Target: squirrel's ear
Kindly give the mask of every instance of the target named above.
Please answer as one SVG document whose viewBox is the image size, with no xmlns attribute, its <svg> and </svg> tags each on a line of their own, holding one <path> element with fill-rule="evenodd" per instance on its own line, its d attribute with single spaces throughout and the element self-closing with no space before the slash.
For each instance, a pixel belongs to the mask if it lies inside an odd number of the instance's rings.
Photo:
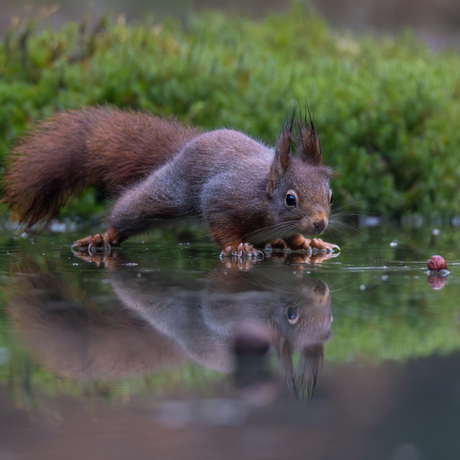
<svg viewBox="0 0 460 460">
<path fill-rule="evenodd" d="M 294 116 L 292 116 L 289 121 L 286 122 L 275 146 L 275 156 L 270 169 L 269 180 L 267 187 L 267 192 L 272 193 L 276 188 L 278 181 L 284 174 L 289 166 L 290 160 L 291 141 Z"/>
<path fill-rule="evenodd" d="M 292 396 L 296 397 L 297 395 L 296 384 L 292 357 L 293 353 L 292 345 L 287 338 L 283 336 L 277 331 L 276 331 L 273 338 L 273 347 L 277 355 L 279 368 L 280 368 L 282 377 L 286 385 L 288 390 Z"/>
<path fill-rule="evenodd" d="M 324 343 L 314 343 L 316 344 L 307 345 L 303 348 L 299 356 L 298 365 L 298 376 L 299 384 L 297 388 L 298 396 L 302 398 L 306 397 L 310 400 L 314 392 L 320 370 L 322 367 L 324 356 Z"/>
<path fill-rule="evenodd" d="M 316 166 L 320 166 L 322 163 L 322 150 L 319 136 L 313 123 L 310 112 L 308 110 L 308 120 L 307 118 L 307 114 L 302 122 L 297 122 L 296 127 L 297 134 L 295 138 L 297 153 L 303 162 Z"/>
</svg>

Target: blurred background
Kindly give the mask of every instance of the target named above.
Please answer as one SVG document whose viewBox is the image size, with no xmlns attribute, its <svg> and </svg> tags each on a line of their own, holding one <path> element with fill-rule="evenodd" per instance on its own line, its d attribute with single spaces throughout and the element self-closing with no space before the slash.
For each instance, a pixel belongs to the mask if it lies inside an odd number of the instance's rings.
<svg viewBox="0 0 460 460">
<path fill-rule="evenodd" d="M 432 42 L 434 46 L 448 46 L 459 43 L 460 3 L 454 0 L 389 0 L 384 2 L 377 0 L 309 0 L 304 4 L 320 13 L 331 25 L 340 29 L 346 29 L 358 32 L 367 31 L 377 31 L 396 32 L 409 27 Z M 78 2 L 67 0 L 56 2 L 44 0 L 29 1 L 23 0 L 17 1 L 1 0 L 0 28 L 2 32 L 9 24 L 12 16 L 19 14 L 21 10 L 31 5 L 39 7 L 55 3 L 59 5 L 59 11 L 52 17 L 52 22 L 56 25 L 78 18 L 90 8 L 97 17 L 109 11 L 115 14 L 125 14 L 128 21 L 143 21 L 146 15 L 152 14 L 157 22 L 169 16 L 185 17 L 191 13 L 198 13 L 208 10 L 219 10 L 234 15 L 241 15 L 253 18 L 260 18 L 271 13 L 285 13 L 291 8 L 291 2 L 287 0 L 235 0 L 231 1 L 215 0 L 132 0 L 101 0 Z"/>
</svg>

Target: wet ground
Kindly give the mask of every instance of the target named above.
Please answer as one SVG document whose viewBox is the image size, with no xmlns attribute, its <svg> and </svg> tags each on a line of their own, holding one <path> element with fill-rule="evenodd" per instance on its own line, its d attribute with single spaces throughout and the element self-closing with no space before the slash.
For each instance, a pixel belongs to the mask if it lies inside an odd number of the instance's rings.
<svg viewBox="0 0 460 460">
<path fill-rule="evenodd" d="M 0 242 L 0 460 L 33 459 L 272 459 L 289 458 L 330 459 L 458 459 L 460 452 L 460 325 L 460 251 L 456 229 L 428 226 L 416 229 L 387 226 L 327 235 L 327 240 L 343 247 L 337 258 L 309 258 L 301 254 L 273 253 L 262 261 L 242 263 L 234 259 L 219 260 L 217 247 L 205 240 L 182 233 L 177 239 L 159 234 L 129 242 L 110 257 L 73 255 L 69 244 L 83 233 L 44 233 L 38 238 L 17 238 L 5 231 Z M 451 274 L 446 277 L 427 274 L 426 261 L 435 253 L 445 257 Z"/>
</svg>

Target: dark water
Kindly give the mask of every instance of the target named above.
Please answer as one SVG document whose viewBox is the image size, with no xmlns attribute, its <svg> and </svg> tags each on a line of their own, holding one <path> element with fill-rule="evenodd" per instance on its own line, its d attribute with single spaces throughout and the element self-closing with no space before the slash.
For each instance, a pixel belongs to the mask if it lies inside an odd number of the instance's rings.
<svg viewBox="0 0 460 460">
<path fill-rule="evenodd" d="M 460 259 L 457 230 L 441 228 L 435 237 L 430 226 L 419 230 L 391 227 L 362 229 L 326 238 L 343 247 L 339 257 L 323 260 L 297 255 L 275 254 L 255 263 L 219 260 L 217 248 L 204 239 L 158 235 L 129 242 L 111 257 L 73 255 L 69 243 L 82 234 L 44 234 L 37 238 L 17 238 L 4 231 L 0 243 L 0 459 L 240 459 L 308 458 L 313 459 L 458 459 L 460 452 L 460 352 L 458 263 Z M 451 273 L 445 278 L 428 277 L 425 264 L 432 254 L 441 254 L 447 261 Z"/>
</svg>

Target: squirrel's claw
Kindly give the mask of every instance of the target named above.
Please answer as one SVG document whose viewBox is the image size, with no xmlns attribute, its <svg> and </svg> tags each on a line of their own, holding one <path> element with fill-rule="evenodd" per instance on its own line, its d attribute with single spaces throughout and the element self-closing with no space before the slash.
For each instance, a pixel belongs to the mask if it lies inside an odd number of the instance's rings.
<svg viewBox="0 0 460 460">
<path fill-rule="evenodd" d="M 286 242 L 290 249 L 295 250 L 304 250 L 310 255 L 316 253 L 333 254 L 336 250 L 340 253 L 340 248 L 338 245 L 325 242 L 319 238 L 307 239 L 303 235 L 299 234 L 293 234 Z"/>
<path fill-rule="evenodd" d="M 219 257 L 222 258 L 228 256 L 232 254 L 233 248 L 232 246 L 228 246 L 223 250 L 222 250 Z"/>
<path fill-rule="evenodd" d="M 330 253 L 334 253 L 336 248 L 340 253 L 340 248 L 338 245 L 325 242 L 322 240 L 318 238 L 313 238 L 310 242 L 310 248 L 315 249 L 320 252 L 323 253 L 329 254 Z"/>
<path fill-rule="evenodd" d="M 257 258 L 261 256 L 262 259 L 264 257 L 264 253 L 260 250 L 255 249 L 253 246 L 247 243 L 241 243 L 238 247 L 238 257 L 240 257 L 244 254 L 245 254 L 250 258 Z"/>
<path fill-rule="evenodd" d="M 266 244 L 264 249 L 267 251 L 271 251 L 274 249 L 279 249 L 284 251 L 289 250 L 287 243 L 282 239 L 278 239 L 270 241 Z"/>
<path fill-rule="evenodd" d="M 88 236 L 79 240 L 75 241 L 72 246 L 72 249 L 76 247 L 78 252 L 79 251 L 86 250 L 89 254 L 91 251 L 92 247 L 98 247 L 102 246 L 103 241 L 103 237 L 100 233 L 96 233 L 98 234 Z"/>
<path fill-rule="evenodd" d="M 335 252 L 336 249 L 339 253 L 341 250 L 341 249 L 338 245 L 329 243 L 325 243 L 331 248 L 332 252 Z"/>
<path fill-rule="evenodd" d="M 81 239 L 74 242 L 72 246 L 72 250 L 77 247 L 77 252 L 86 251 L 90 254 L 92 248 L 104 247 L 105 252 L 111 253 L 112 246 L 119 246 L 119 234 L 109 229 L 105 232 L 101 234 L 99 233 Z"/>
<path fill-rule="evenodd" d="M 240 244 L 229 245 L 221 252 L 220 257 L 221 258 L 228 256 L 235 256 L 241 258 L 245 256 L 249 258 L 259 259 L 263 259 L 264 255 L 262 251 L 256 249 L 251 245 L 247 243 L 238 243 Z"/>
</svg>

